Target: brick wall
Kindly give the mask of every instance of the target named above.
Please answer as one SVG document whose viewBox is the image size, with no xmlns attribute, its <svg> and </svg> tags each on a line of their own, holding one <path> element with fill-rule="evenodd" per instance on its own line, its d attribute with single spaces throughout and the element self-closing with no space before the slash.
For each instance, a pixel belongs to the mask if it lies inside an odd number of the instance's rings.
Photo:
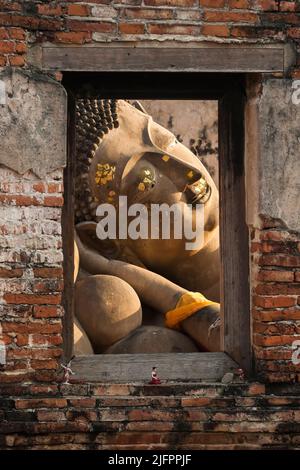
<svg viewBox="0 0 300 470">
<path fill-rule="evenodd" d="M 61 170 L 51 173 L 42 181 L 30 172 L 20 175 L 9 169 L 1 166 L 0 177 L 0 211 L 1 215 L 0 232 L 0 287 L 2 340 L 6 345 L 6 360 L 5 371 L 0 371 L 0 383 L 16 383 L 47 382 L 55 379 L 55 372 L 58 366 L 57 362 L 62 353 L 62 329 L 61 318 L 63 314 L 61 303 L 63 284 L 61 221 L 63 183 Z"/>
<path fill-rule="evenodd" d="M 1 224 L 0 287 L 2 332 L 0 337 L 7 347 L 7 364 L 0 372 L 0 392 L 3 397 L 0 408 L 0 442 L 2 447 L 67 448 L 148 448 L 214 448 L 299 447 L 299 420 L 300 406 L 297 386 L 278 395 L 275 383 L 266 392 L 263 385 L 223 386 L 184 389 L 180 384 L 169 392 L 159 389 L 165 398 L 143 397 L 150 389 L 128 386 L 100 388 L 90 384 L 74 385 L 66 390 L 60 384 L 61 376 L 59 365 L 62 354 L 62 264 L 61 215 L 63 200 L 62 169 L 40 180 L 30 172 L 21 176 L 1 166 L 0 173 Z M 170 39 L 182 42 L 198 41 L 253 42 L 292 41 L 300 51 L 300 1 L 258 0 L 159 0 L 21 1 L 0 1 L 0 66 L 29 67 L 26 61 L 28 48 L 37 43 L 47 41 L 62 44 L 80 44 L 115 41 L 161 41 Z M 300 337 L 300 236 L 279 225 L 277 221 L 264 221 L 261 230 L 253 229 L 251 262 L 252 266 L 253 344 L 256 360 L 257 377 L 266 382 L 300 382 L 299 366 L 291 364 L 292 342 Z M 300 56 L 297 67 L 291 71 L 292 78 L 300 78 Z"/>
<path fill-rule="evenodd" d="M 300 52 L 300 5 L 299 0 L 133 0 L 47 1 L 13 1 L 9 2 L 2 0 L 0 4 L 0 66 L 8 65 L 21 66 L 25 64 L 27 46 L 36 42 L 47 41 L 68 44 L 76 44 L 104 42 L 115 40 L 127 41 L 132 40 L 137 41 L 175 39 L 182 41 L 202 40 L 225 41 L 255 41 L 266 42 L 290 40 L 294 42 Z M 294 77 L 300 76 L 299 69 L 294 71 Z"/>
<path fill-rule="evenodd" d="M 123 384 L 107 385 L 87 384 L 45 388 L 37 387 L 30 392 L 24 388 L 24 395 L 16 398 L 9 397 L 9 390 L 3 389 L 0 435 L 0 448 L 29 449 L 92 449 L 127 450 L 160 449 L 209 450 L 258 449 L 271 448 L 275 449 L 300 448 L 300 430 L 299 426 L 300 406 L 299 390 L 293 393 L 279 388 L 271 394 L 261 383 L 223 385 L 188 384 L 163 385 L 159 387 Z"/>
</svg>

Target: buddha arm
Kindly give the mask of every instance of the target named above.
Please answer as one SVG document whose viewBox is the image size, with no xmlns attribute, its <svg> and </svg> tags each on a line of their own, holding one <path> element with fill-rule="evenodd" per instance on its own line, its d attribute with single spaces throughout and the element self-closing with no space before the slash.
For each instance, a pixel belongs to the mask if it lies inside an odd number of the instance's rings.
<svg viewBox="0 0 300 470">
<path fill-rule="evenodd" d="M 157 274 L 145 269 L 122 261 L 114 260 L 110 260 L 104 257 L 94 250 L 83 244 L 76 233 L 75 238 L 79 250 L 80 264 L 82 268 L 92 274 L 106 274 L 115 276 L 121 278 L 133 287 L 142 302 L 160 312 L 165 313 L 170 310 L 174 309 L 179 299 L 187 290 L 182 288 L 174 283 Z"/>
</svg>

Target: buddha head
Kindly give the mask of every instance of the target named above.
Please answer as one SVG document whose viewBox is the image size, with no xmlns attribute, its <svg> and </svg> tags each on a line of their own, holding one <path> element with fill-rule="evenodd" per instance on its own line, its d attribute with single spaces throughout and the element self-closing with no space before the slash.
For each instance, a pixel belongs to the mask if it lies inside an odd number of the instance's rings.
<svg viewBox="0 0 300 470">
<path fill-rule="evenodd" d="M 97 222 L 96 210 L 99 204 L 108 203 L 114 205 L 118 213 L 120 196 L 126 196 L 128 207 L 138 203 L 150 208 L 152 204 L 166 204 L 171 207 L 175 203 L 185 216 L 190 219 L 191 226 L 195 226 L 196 210 L 197 205 L 202 207 L 204 235 L 201 244 L 194 250 L 187 250 L 186 237 L 176 238 L 171 226 L 170 239 L 163 239 L 160 229 L 158 238 L 136 239 L 128 238 L 116 241 L 119 246 L 130 248 L 143 265 L 158 272 L 167 272 L 169 267 L 174 261 L 178 262 L 192 256 L 205 246 L 218 226 L 218 191 L 211 177 L 205 167 L 195 155 L 175 138 L 173 134 L 158 124 L 142 109 L 138 103 L 134 106 L 123 100 L 100 100 L 84 99 L 77 102 L 77 164 L 75 190 L 76 198 L 75 213 L 77 222 L 84 222 L 87 227 L 91 226 L 91 222 Z"/>
</svg>

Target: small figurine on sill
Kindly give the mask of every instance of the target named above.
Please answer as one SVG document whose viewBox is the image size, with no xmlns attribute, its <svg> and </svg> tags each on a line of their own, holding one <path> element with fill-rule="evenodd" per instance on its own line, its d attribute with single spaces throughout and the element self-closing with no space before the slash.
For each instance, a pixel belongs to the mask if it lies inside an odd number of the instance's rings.
<svg viewBox="0 0 300 470">
<path fill-rule="evenodd" d="M 72 371 L 71 366 L 71 360 L 72 362 L 74 355 L 67 364 L 68 365 L 61 364 L 61 366 L 64 370 L 63 380 L 64 380 L 62 384 L 65 385 L 70 385 L 69 378 L 70 380 L 70 375 L 74 375 L 75 373 Z"/>
<path fill-rule="evenodd" d="M 245 373 L 243 369 L 239 368 L 236 373 L 237 373 L 238 378 L 242 381 L 246 380 L 245 379 Z"/>
<path fill-rule="evenodd" d="M 158 368 L 154 367 L 152 369 L 152 375 L 151 373 L 152 377 L 150 383 L 151 384 L 156 384 L 154 385 L 161 384 L 161 381 L 157 375 L 157 369 Z"/>
</svg>

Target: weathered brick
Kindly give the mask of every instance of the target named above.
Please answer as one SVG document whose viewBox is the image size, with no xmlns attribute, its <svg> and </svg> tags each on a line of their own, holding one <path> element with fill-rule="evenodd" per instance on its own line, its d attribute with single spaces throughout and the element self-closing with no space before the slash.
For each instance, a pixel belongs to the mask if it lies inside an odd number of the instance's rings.
<svg viewBox="0 0 300 470">
<path fill-rule="evenodd" d="M 197 26 L 191 25 L 180 25 L 154 24 L 149 24 L 147 27 L 149 33 L 152 34 L 156 34 L 160 35 L 163 34 L 184 35 L 195 35 L 199 34 L 200 30 L 201 29 Z"/>
<path fill-rule="evenodd" d="M 72 4 L 67 6 L 67 11 L 68 15 L 73 16 L 79 16 L 84 17 L 89 16 L 90 12 L 90 9 L 88 5 L 80 4 Z"/>
<path fill-rule="evenodd" d="M 182 7 L 190 7 L 194 5 L 196 0 L 144 0 L 144 4 L 147 6 L 172 6 L 177 7 L 175 6 Z"/>
<path fill-rule="evenodd" d="M 93 398 L 87 398 L 83 397 L 81 398 L 75 398 L 69 399 L 70 406 L 72 406 L 76 408 L 94 408 L 96 404 L 96 400 Z"/>
<path fill-rule="evenodd" d="M 69 44 L 67 43 L 76 44 L 82 44 L 86 43 L 91 42 L 92 38 L 91 36 L 91 32 L 87 31 L 79 31 L 75 32 L 57 32 L 55 35 L 55 41 L 60 43 L 64 43 Z"/>
<path fill-rule="evenodd" d="M 300 320 L 300 309 L 295 308 L 297 309 L 290 308 L 292 309 L 272 310 L 265 310 L 267 311 L 262 310 L 254 311 L 253 314 L 254 319 L 258 319 L 261 321 L 277 321 L 284 320 L 282 321 L 293 320 Z"/>
<path fill-rule="evenodd" d="M 60 411 L 55 411 L 39 410 L 37 413 L 37 417 L 38 421 L 43 422 L 47 422 L 52 421 L 56 422 L 65 421 L 66 419 L 64 412 Z"/>
<path fill-rule="evenodd" d="M 62 10 L 61 6 L 57 5 L 58 6 L 53 6 L 45 4 L 40 4 L 36 7 L 38 8 L 38 13 L 42 15 L 51 16 L 58 16 L 62 14 Z"/>
<path fill-rule="evenodd" d="M 33 310 L 33 314 L 34 318 L 55 318 L 60 317 L 62 316 L 62 312 L 61 308 L 54 306 L 34 306 Z"/>
<path fill-rule="evenodd" d="M 17 278 L 22 277 L 23 273 L 23 269 L 19 268 L 4 267 L 0 267 L 0 278 Z"/>
<path fill-rule="evenodd" d="M 5 28 L 0 28 L 0 40 L 4 39 L 8 39 L 9 38 L 9 34 L 8 32 L 9 30 Z"/>
<path fill-rule="evenodd" d="M 255 23 L 258 19 L 257 14 L 253 12 L 249 12 L 239 11 L 241 12 L 231 11 L 226 12 L 224 11 L 205 11 L 204 14 L 204 20 L 211 22 L 223 22 L 246 23 Z"/>
<path fill-rule="evenodd" d="M 225 5 L 225 1 L 227 0 L 199 0 L 199 2 L 200 6 L 210 8 L 223 8 Z"/>
<path fill-rule="evenodd" d="M 265 296 L 267 297 L 259 296 L 255 296 L 253 300 L 255 305 L 259 307 L 265 308 L 284 307 L 288 307 L 295 306 L 296 304 L 296 299 L 295 297 L 283 296 Z"/>
<path fill-rule="evenodd" d="M 4 54 L 7 53 L 11 53 L 15 51 L 15 48 L 16 46 L 14 41 L 0 41 L 0 53 Z"/>
<path fill-rule="evenodd" d="M 31 360 L 30 364 L 32 368 L 32 369 L 36 370 L 41 369 L 58 369 L 58 364 L 56 360 L 50 359 L 46 360 L 45 358 L 44 360 L 38 359 L 34 359 L 36 360 Z"/>
<path fill-rule="evenodd" d="M 120 23 L 119 26 L 119 32 L 122 34 L 143 34 L 145 30 L 145 28 L 143 24 L 127 23 Z"/>
<path fill-rule="evenodd" d="M 291 284 L 285 283 L 277 283 L 279 282 L 275 283 L 260 284 L 256 286 L 255 291 L 257 294 L 264 295 L 295 295 L 300 294 L 300 283 L 295 283 Z"/>
<path fill-rule="evenodd" d="M 7 293 L 5 294 L 4 295 L 4 299 L 7 303 L 14 304 L 39 304 L 37 305 L 46 304 L 54 304 L 56 305 L 61 303 L 61 295 L 47 295 L 25 294 L 13 294 Z"/>
<path fill-rule="evenodd" d="M 11 39 L 21 40 L 25 40 L 25 33 L 24 29 L 20 28 L 9 28 L 8 32 Z"/>
<path fill-rule="evenodd" d="M 205 35 L 220 37 L 228 37 L 229 35 L 229 28 L 225 25 L 215 25 L 209 24 L 211 25 L 203 25 L 201 32 L 204 36 Z"/>
<path fill-rule="evenodd" d="M 75 20 L 67 20 L 67 27 L 71 30 L 76 31 L 80 31 L 107 33 L 112 33 L 116 32 L 116 24 L 109 22 L 99 22 L 91 21 L 87 22 Z"/>
<path fill-rule="evenodd" d="M 67 400 L 63 398 L 35 398 L 33 399 L 18 399 L 15 401 L 15 405 L 16 409 L 27 409 L 48 408 L 65 408 L 67 405 Z"/>
<path fill-rule="evenodd" d="M 172 10 L 168 9 L 161 9 L 155 10 L 157 9 L 141 8 L 125 8 L 122 13 L 122 17 L 128 18 L 131 19 L 170 19 L 174 18 L 174 14 Z"/>
<path fill-rule="evenodd" d="M 257 279 L 261 281 L 272 282 L 293 282 L 294 280 L 294 273 L 293 271 L 281 270 L 260 270 L 257 276 Z"/>
<path fill-rule="evenodd" d="M 300 339 L 300 336 L 293 335 L 271 336 L 264 336 L 259 334 L 255 334 L 254 337 L 254 341 L 256 345 L 261 346 L 273 346 L 288 345 L 292 344 L 295 340 Z"/>
<path fill-rule="evenodd" d="M 228 2 L 229 8 L 236 9 L 248 9 L 251 5 L 249 0 L 229 0 L 229 4 Z"/>
</svg>

